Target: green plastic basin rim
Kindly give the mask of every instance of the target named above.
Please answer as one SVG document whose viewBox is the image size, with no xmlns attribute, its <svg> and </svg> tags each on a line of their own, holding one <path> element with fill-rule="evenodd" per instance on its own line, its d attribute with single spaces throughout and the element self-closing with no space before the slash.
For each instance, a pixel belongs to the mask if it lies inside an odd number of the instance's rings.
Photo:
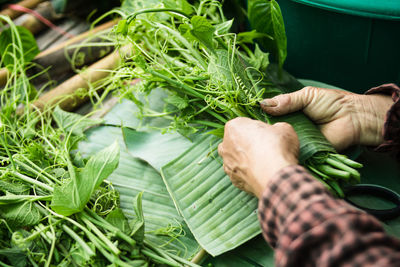
<svg viewBox="0 0 400 267">
<path fill-rule="evenodd" d="M 395 20 L 400 20 L 400 0 L 337 0 L 292 0 L 292 1 L 315 7 L 340 13 L 352 15 L 378 19 Z"/>
</svg>

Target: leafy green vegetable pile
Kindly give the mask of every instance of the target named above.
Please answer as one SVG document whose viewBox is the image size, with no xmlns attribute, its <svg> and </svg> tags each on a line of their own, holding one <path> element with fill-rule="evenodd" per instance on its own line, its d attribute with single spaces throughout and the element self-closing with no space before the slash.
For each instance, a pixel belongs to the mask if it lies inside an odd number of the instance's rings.
<svg viewBox="0 0 400 267">
<path fill-rule="evenodd" d="M 79 153 L 71 153 L 85 136 L 83 132 L 86 128 L 101 122 L 77 114 L 69 113 L 57 108 L 50 114 L 32 108 L 31 104 L 37 97 L 38 93 L 31 83 L 25 72 L 36 52 L 24 44 L 23 39 L 34 41 L 33 37 L 17 27 L 7 17 L 0 17 L 10 25 L 10 29 L 1 35 L 0 44 L 4 48 L 1 61 L 10 71 L 10 78 L 0 94 L 1 109 L 0 118 L 0 217 L 0 266 L 77 266 L 81 265 L 108 266 L 112 264 L 119 266 L 153 266 L 159 264 L 165 264 L 171 266 L 197 266 L 157 245 L 153 244 L 145 238 L 144 220 L 142 208 L 142 193 L 138 194 L 135 201 L 131 203 L 135 210 L 136 215 L 129 221 L 119 207 L 119 194 L 110 183 L 104 180 L 118 167 L 120 151 L 119 145 L 115 142 L 86 160 L 81 157 Z M 23 110 L 21 114 L 17 115 L 17 109 Z"/>
</svg>

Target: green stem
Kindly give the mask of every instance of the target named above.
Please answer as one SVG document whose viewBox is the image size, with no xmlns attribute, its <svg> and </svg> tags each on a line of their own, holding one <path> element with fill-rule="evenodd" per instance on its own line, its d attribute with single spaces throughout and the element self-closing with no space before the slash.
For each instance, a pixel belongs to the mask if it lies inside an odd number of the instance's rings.
<svg viewBox="0 0 400 267">
<path fill-rule="evenodd" d="M 80 215 L 82 216 L 80 216 L 82 220 L 88 227 L 91 230 L 99 237 L 99 239 L 103 241 L 108 249 L 113 253 L 118 256 L 121 252 L 103 233 L 91 222 L 84 216 Z"/>
<path fill-rule="evenodd" d="M 228 121 L 228 120 L 223 117 L 215 112 L 209 109 L 207 109 L 204 111 L 208 113 L 220 121 L 224 124 Z M 194 103 L 192 104 L 198 107 L 198 108 L 202 108 L 202 106 L 198 103 Z"/>
<path fill-rule="evenodd" d="M 102 243 L 97 237 L 87 230 L 84 231 L 89 239 L 110 263 L 116 264 L 118 266 L 127 267 L 131 267 L 128 263 L 121 261 L 121 259 L 113 255 L 112 255 L 105 250 L 105 244 Z"/>
<path fill-rule="evenodd" d="M 179 262 L 183 263 L 186 266 L 195 267 L 199 267 L 201 266 L 193 262 L 191 262 L 183 258 L 171 253 L 168 253 L 170 256 Z"/>
<path fill-rule="evenodd" d="M 82 213 L 82 215 L 93 223 L 110 231 L 114 233 L 118 237 L 125 241 L 132 246 L 136 246 L 136 241 L 124 233 L 119 229 L 109 224 L 109 223 L 94 212 L 87 208 L 85 208 L 86 212 L 88 212 L 88 214 L 84 213 Z"/>
<path fill-rule="evenodd" d="M 12 166 L 13 170 L 16 171 L 16 166 L 12 156 L 9 150 L 7 145 L 6 145 L 5 141 L 1 136 L 0 138 L 1 142 L 4 148 L 5 149 L 7 154 Z"/>
<path fill-rule="evenodd" d="M 135 12 L 127 17 L 127 25 L 129 25 L 131 21 L 135 19 L 137 15 L 148 13 L 164 12 L 168 12 L 175 13 L 184 17 L 188 19 L 190 19 L 189 15 L 180 10 L 171 8 L 151 8 L 147 9 L 143 9 L 136 12 Z"/>
<path fill-rule="evenodd" d="M 19 155 L 28 163 L 33 166 L 36 170 L 35 174 L 36 173 L 38 175 L 44 175 L 55 182 L 61 184 L 61 181 L 60 181 L 56 179 L 51 175 L 46 172 L 45 169 L 43 169 L 38 166 L 33 162 L 30 160 L 25 156 L 21 154 Z"/>
<path fill-rule="evenodd" d="M 182 62 L 177 59 L 167 55 L 168 54 L 162 53 L 160 56 L 170 65 L 172 65 L 179 68 L 190 68 L 189 66 Z M 158 53 L 160 51 L 155 48 L 155 47 L 150 44 L 146 42 L 146 46 L 150 49 L 150 51 L 154 53 Z"/>
<path fill-rule="evenodd" d="M 179 81 L 176 81 L 156 71 L 150 70 L 148 70 L 146 71 L 153 75 L 165 80 L 166 81 L 175 85 L 182 89 L 186 90 L 186 92 L 190 95 L 194 97 L 198 97 L 199 98 L 204 99 L 205 96 L 199 93 L 193 89 L 183 83 Z"/>
<path fill-rule="evenodd" d="M 337 191 L 331 186 L 327 183 L 327 180 L 332 180 L 330 179 L 323 179 L 319 174 L 319 172 L 315 172 L 316 169 L 309 169 L 310 173 L 314 176 L 314 178 L 324 185 L 325 188 L 330 192 L 335 195 L 339 195 L 341 194 Z M 342 191 L 341 188 L 340 191 Z"/>
<path fill-rule="evenodd" d="M 308 168 L 318 176 L 323 179 L 326 180 L 332 179 L 332 178 L 328 176 L 324 173 L 315 168 L 310 164 L 306 164 L 307 169 Z"/>
<path fill-rule="evenodd" d="M 320 164 L 319 165 L 315 165 L 314 167 L 328 176 L 332 178 L 347 180 L 351 177 L 351 174 L 348 172 L 340 170 L 335 169 L 328 165 Z"/>
<path fill-rule="evenodd" d="M 152 251 L 148 249 L 142 249 L 141 252 L 146 256 L 157 262 L 157 263 L 169 265 L 169 266 L 180 267 L 180 265 L 175 261 L 171 261 L 164 258 L 156 254 Z"/>
<path fill-rule="evenodd" d="M 52 185 L 55 183 L 48 178 L 49 177 L 44 176 L 44 175 L 23 162 L 16 159 L 15 162 L 16 162 L 24 168 L 29 171 L 33 173 L 38 177 L 42 178 L 45 182 L 51 185 Z M 31 162 L 29 163 L 33 166 L 34 164 Z"/>
<path fill-rule="evenodd" d="M 13 171 L 10 173 L 24 181 L 37 186 L 45 190 L 52 192 L 54 191 L 54 189 L 46 184 L 43 183 L 37 180 L 31 178 L 25 175 L 19 173 L 15 171 Z"/>
<path fill-rule="evenodd" d="M 70 228 L 65 224 L 63 224 L 62 227 L 66 233 L 72 237 L 86 252 L 91 257 L 96 255 L 96 253 L 87 245 L 85 241 Z"/>
<path fill-rule="evenodd" d="M 332 188 L 333 188 L 340 198 L 343 198 L 344 197 L 344 193 L 337 182 L 332 180 L 327 180 L 326 183 Z"/>
<path fill-rule="evenodd" d="M 196 59 L 203 69 L 206 70 L 208 69 L 208 65 L 204 60 L 198 50 L 194 49 L 192 45 L 188 42 L 186 38 L 185 38 L 178 32 L 162 24 L 158 23 L 156 25 L 160 28 L 162 28 L 169 32 L 183 44 L 190 52 Z"/>
<path fill-rule="evenodd" d="M 337 159 L 333 157 L 331 157 L 326 159 L 326 163 L 330 164 L 332 166 L 342 170 L 345 171 L 349 172 L 355 180 L 359 183 L 360 181 L 360 173 L 356 170 L 343 163 Z"/>
<path fill-rule="evenodd" d="M 145 247 L 146 247 L 151 250 L 157 253 L 161 256 L 168 260 L 177 264 L 178 264 L 175 260 L 171 258 L 168 254 L 161 249 L 157 248 L 156 246 L 149 243 L 150 242 L 145 242 Z"/>
<path fill-rule="evenodd" d="M 223 127 L 225 126 L 214 122 L 213 122 L 201 120 L 193 120 L 192 123 L 199 124 L 207 126 L 218 129 Z"/>
<path fill-rule="evenodd" d="M 166 252 L 168 251 L 163 251 L 163 250 L 158 248 L 154 245 L 150 243 L 151 242 L 145 240 L 144 243 L 147 246 L 161 255 L 173 260 L 175 260 L 184 264 L 187 266 L 195 267 L 199 267 L 200 266 L 196 264 L 187 260 L 172 253 Z"/>
<path fill-rule="evenodd" d="M 337 154 L 331 154 L 331 156 L 336 158 L 338 159 L 349 166 L 355 168 L 362 168 L 363 166 L 362 164 L 354 161 L 350 159 L 343 155 Z"/>
<path fill-rule="evenodd" d="M 53 255 L 54 255 L 55 248 L 56 242 L 56 237 L 54 229 L 52 226 L 51 221 L 51 217 L 49 217 L 50 226 L 51 234 L 52 234 L 51 239 L 51 244 L 50 248 L 49 255 L 46 260 L 45 267 L 49 267 L 51 263 Z"/>
</svg>

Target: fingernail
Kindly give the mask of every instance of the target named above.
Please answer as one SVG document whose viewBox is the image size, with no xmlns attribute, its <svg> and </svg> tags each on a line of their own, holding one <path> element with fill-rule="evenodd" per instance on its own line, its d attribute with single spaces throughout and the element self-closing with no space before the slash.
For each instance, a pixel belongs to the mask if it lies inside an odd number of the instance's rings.
<svg viewBox="0 0 400 267">
<path fill-rule="evenodd" d="M 261 101 L 260 104 L 263 107 L 274 107 L 278 106 L 278 102 L 276 100 L 272 99 L 265 99 Z"/>
</svg>

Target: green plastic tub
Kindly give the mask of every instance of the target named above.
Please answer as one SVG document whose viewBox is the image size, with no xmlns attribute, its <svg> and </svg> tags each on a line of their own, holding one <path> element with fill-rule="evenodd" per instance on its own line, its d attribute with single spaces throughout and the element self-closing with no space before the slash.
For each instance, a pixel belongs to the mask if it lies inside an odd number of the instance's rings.
<svg viewBox="0 0 400 267">
<path fill-rule="evenodd" d="M 362 93 L 371 87 L 390 82 L 400 84 L 400 0 L 278 0 L 284 17 L 288 41 L 288 56 L 285 65 L 285 69 L 295 76 L 301 78 L 317 80 L 335 85 L 354 92 Z"/>
</svg>

